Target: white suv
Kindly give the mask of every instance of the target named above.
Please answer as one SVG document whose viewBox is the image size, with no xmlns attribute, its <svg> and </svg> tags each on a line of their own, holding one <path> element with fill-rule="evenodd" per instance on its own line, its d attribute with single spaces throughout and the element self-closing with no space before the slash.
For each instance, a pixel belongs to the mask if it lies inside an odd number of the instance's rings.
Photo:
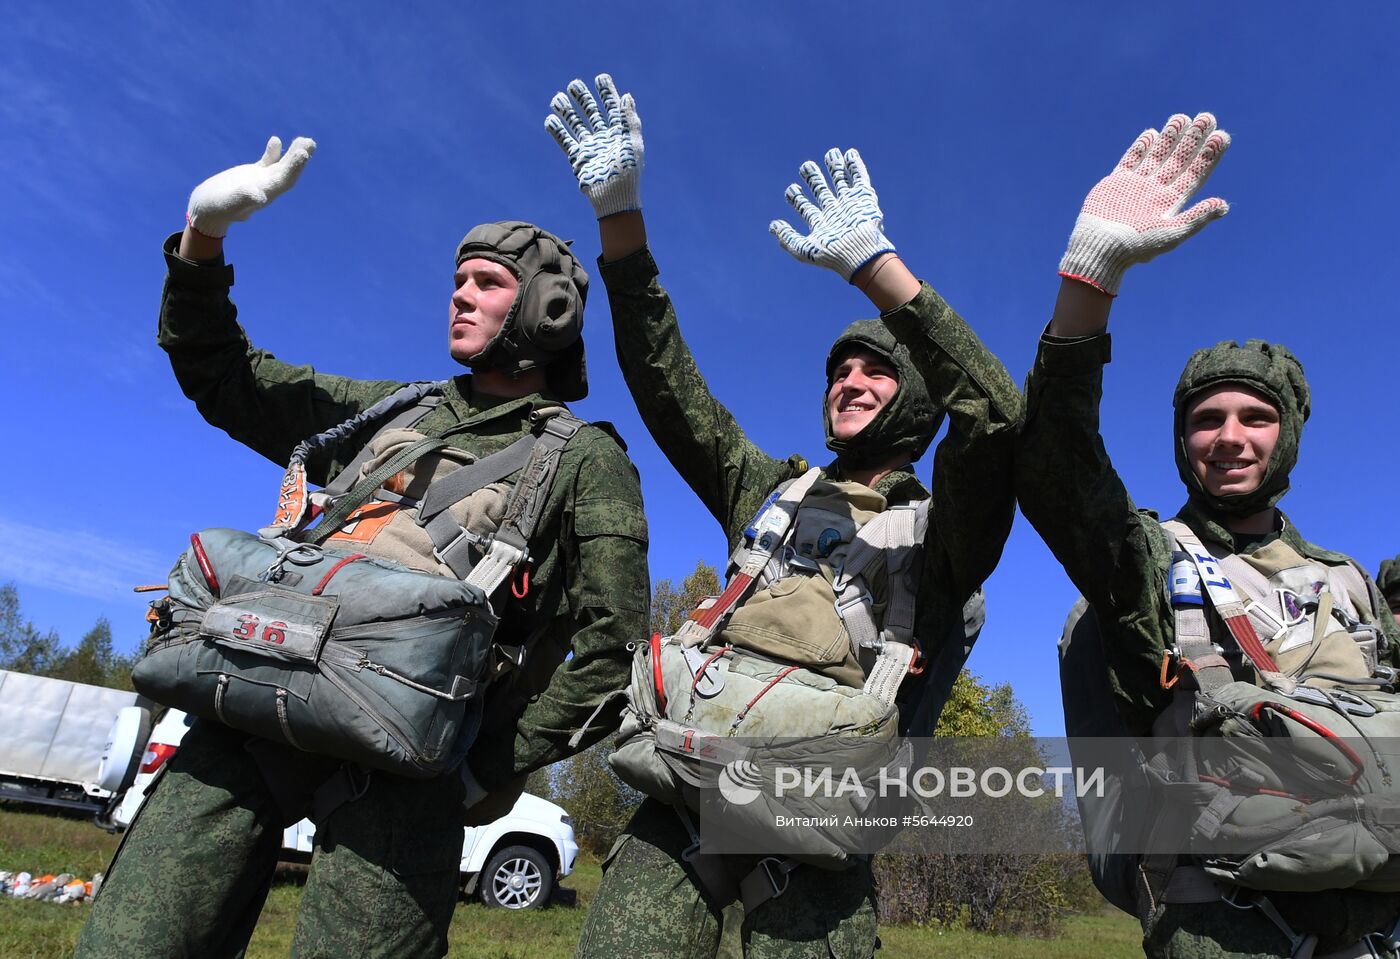
<svg viewBox="0 0 1400 959">
<path fill-rule="evenodd" d="M 515 909 L 540 908 L 550 901 L 557 879 L 569 875 L 579 850 L 569 816 L 560 806 L 529 794 L 523 794 L 508 814 L 484 826 L 466 827 L 460 868 L 465 894 L 479 893 L 486 905 Z M 101 824 L 111 829 L 125 829 L 134 819 L 145 798 L 146 790 L 175 751 L 194 718 L 171 708 L 153 728 L 135 778 Z M 307 861 L 314 847 L 314 824 L 304 819 L 283 831 L 283 854 L 290 861 Z"/>
</svg>

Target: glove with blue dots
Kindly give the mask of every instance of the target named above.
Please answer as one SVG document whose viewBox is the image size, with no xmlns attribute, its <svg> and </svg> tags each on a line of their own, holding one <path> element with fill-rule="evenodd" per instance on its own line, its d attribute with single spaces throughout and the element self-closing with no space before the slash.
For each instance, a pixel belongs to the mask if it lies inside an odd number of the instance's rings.
<svg viewBox="0 0 1400 959">
<path fill-rule="evenodd" d="M 896 249 L 882 232 L 883 216 L 865 166 L 857 150 L 840 151 L 834 148 L 826 152 L 824 159 L 831 181 L 830 187 L 816 163 L 808 160 L 799 169 L 816 203 L 808 198 L 799 184 L 791 184 L 786 191 L 787 200 L 805 221 L 810 232 L 804 236 L 785 220 L 773 220 L 769 228 L 784 248 L 796 258 L 834 270 L 850 283 L 860 268 L 877 256 Z"/>
<path fill-rule="evenodd" d="M 644 158 L 641 124 L 632 94 L 619 95 L 609 74 L 599 74 L 594 83 L 602 102 L 602 110 L 583 80 L 575 79 L 567 87 L 568 93 L 558 92 L 551 100 L 552 114 L 545 119 L 545 126 L 567 155 L 582 191 L 591 203 L 598 218 L 621 212 L 640 210 L 639 187 Z"/>
</svg>

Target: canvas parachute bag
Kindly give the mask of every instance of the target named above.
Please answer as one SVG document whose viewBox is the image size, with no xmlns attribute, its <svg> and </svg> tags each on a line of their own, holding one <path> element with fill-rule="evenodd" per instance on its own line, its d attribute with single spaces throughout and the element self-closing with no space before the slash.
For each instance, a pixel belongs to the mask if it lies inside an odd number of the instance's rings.
<svg viewBox="0 0 1400 959">
<path fill-rule="evenodd" d="M 1269 623 L 1264 580 L 1237 557 L 1212 554 L 1183 523 L 1162 524 L 1173 542 L 1172 593 L 1177 644 L 1164 663 L 1163 682 L 1177 697 L 1154 731 L 1175 748 L 1149 756 L 1137 749 L 1140 767 L 1098 796 L 1079 799 L 1094 884 L 1114 905 L 1136 915 L 1156 897 L 1188 903 L 1240 898 L 1242 908 L 1261 908 L 1290 939 L 1299 939 L 1261 893 L 1331 889 L 1400 890 L 1400 807 L 1394 773 L 1400 765 L 1400 705 L 1391 671 L 1375 665 L 1376 631 L 1342 612 L 1335 614 L 1360 650 L 1370 676 L 1330 676 L 1333 686 L 1303 685 L 1310 673 L 1284 674 L 1264 646 L 1253 622 Z M 1072 755 L 1076 737 L 1130 736 L 1112 701 L 1100 630 L 1093 610 L 1080 601 L 1071 614 L 1061 641 L 1061 682 Z M 1220 647 L 1211 641 L 1207 603 L 1261 679 L 1258 683 L 1235 680 Z M 1330 588 L 1366 595 L 1364 580 L 1348 567 L 1332 571 Z M 1114 848 L 1141 849 L 1145 840 L 1152 848 L 1190 846 L 1188 855 L 1113 853 Z M 1334 609 L 1324 590 L 1309 628 L 1320 634 Z M 1147 824 L 1127 811 L 1131 805 L 1150 803 L 1154 811 Z M 1247 600 L 1235 591 L 1245 583 Z"/>
<path fill-rule="evenodd" d="M 1351 567 L 1331 567 L 1317 590 L 1316 609 L 1291 625 L 1270 610 L 1269 582 L 1238 558 L 1224 551 L 1210 552 L 1186 525 L 1174 520 L 1163 525 L 1176 543 L 1173 589 L 1182 715 L 1197 746 L 1184 756 L 1152 758 L 1147 769 L 1170 804 L 1193 810 L 1195 818 L 1186 824 L 1203 872 L 1216 882 L 1258 890 L 1358 889 L 1385 892 L 1400 891 L 1400 800 L 1400 702 L 1392 669 L 1376 665 L 1380 632 L 1346 611 L 1343 594 L 1369 596 L 1369 586 Z M 1330 634 L 1344 640 L 1359 663 L 1350 675 L 1325 671 L 1315 650 L 1302 666 L 1284 669 L 1290 626 L 1317 647 L 1333 621 L 1344 627 Z M 1237 680 L 1209 636 L 1204 603 L 1213 608 L 1260 679 L 1257 683 Z M 1213 854 L 1228 837 L 1236 851 Z M 1194 594 L 1205 602 L 1180 601 Z"/>
<path fill-rule="evenodd" d="M 775 814 L 802 815 L 800 800 L 778 798 L 759 780 L 787 756 L 797 765 L 821 754 L 834 765 L 849 765 L 868 783 L 882 770 L 908 762 L 909 749 L 900 745 L 895 696 L 903 679 L 915 666 L 913 591 L 893 587 L 883 621 L 875 624 L 860 575 L 876 560 L 888 561 L 892 585 L 912 580 L 927 515 L 927 502 L 890 507 L 860 527 L 835 584 L 838 608 L 852 643 L 874 655 L 862 688 L 851 687 L 803 666 L 714 642 L 727 617 L 774 570 L 775 556 L 790 535 L 799 506 L 820 473 L 815 469 L 774 492 L 751 525 L 752 545 L 736 554 L 724 592 L 697 608 L 676 634 L 637 645 L 617 747 L 608 759 L 623 782 L 677 809 L 694 842 L 684 855 L 716 902 L 727 902 L 737 894 L 748 911 L 783 893 L 789 872 L 803 863 L 836 870 L 850 866 L 849 829 L 844 835 L 804 834 L 802 852 L 764 857 L 753 871 L 736 883 L 713 854 L 703 852 L 693 814 L 700 806 L 700 791 L 725 781 L 758 794 L 750 802 L 729 804 L 724 813 L 727 828 L 772 844 Z M 812 810 L 828 817 L 833 811 L 865 814 L 869 800 L 854 795 L 846 801 L 816 800 Z"/>
<path fill-rule="evenodd" d="M 464 465 L 432 483 L 419 501 L 408 502 L 381 487 L 387 479 L 447 443 L 440 437 L 423 437 L 361 476 L 367 446 L 325 490 L 307 496 L 304 464 L 308 456 L 374 424 L 386 430 L 413 426 L 440 400 L 442 384 L 422 383 L 405 387 L 345 422 L 298 445 L 283 480 L 275 522 L 258 533 L 212 528 L 195 534 L 170 573 L 168 597 L 152 605 L 152 631 L 132 675 L 137 690 L 162 703 L 276 742 L 400 775 L 426 779 L 453 768 L 465 755 L 479 726 L 482 689 L 502 663 L 493 639 L 497 619 L 489 600 L 499 585 L 529 561 L 527 545 L 548 494 L 560 453 L 582 423 L 559 408 L 534 413 L 534 430 L 500 452 Z M 432 555 L 451 575 L 428 572 L 338 545 L 332 535 L 353 512 L 376 496 L 413 508 L 432 541 Z M 466 530 L 448 508 L 472 492 L 519 472 L 498 528 L 488 535 Z M 321 523 L 309 526 L 314 501 L 319 501 Z"/>
</svg>

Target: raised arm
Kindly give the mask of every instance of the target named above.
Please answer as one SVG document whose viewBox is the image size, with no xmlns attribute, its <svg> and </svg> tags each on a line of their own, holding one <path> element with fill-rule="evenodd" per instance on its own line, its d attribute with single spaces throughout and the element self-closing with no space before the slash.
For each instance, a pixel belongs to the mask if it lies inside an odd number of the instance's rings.
<svg viewBox="0 0 1400 959">
<path fill-rule="evenodd" d="M 1026 386 L 1026 417 L 1016 457 L 1016 492 L 1022 510 L 1085 598 L 1095 606 L 1106 628 L 1137 640 L 1110 644 L 1106 652 L 1132 717 L 1147 724 L 1158 707 L 1157 675 L 1164 647 L 1171 642 L 1171 616 L 1163 613 L 1169 548 L 1156 521 L 1139 512 L 1112 464 L 1099 432 L 1103 368 L 1110 358 L 1110 341 L 1106 330 L 1110 307 L 1126 268 L 1170 250 L 1229 209 L 1222 199 L 1212 198 L 1179 212 L 1212 171 L 1231 141 L 1208 113 L 1191 120 L 1183 115 L 1172 116 L 1161 131 L 1145 130 L 1116 166 L 1087 196 L 1060 266 L 1061 290 Z"/>
<path fill-rule="evenodd" d="M 1014 516 L 1012 461 L 1022 410 L 1021 396 L 1002 363 L 988 351 L 966 323 L 926 284 L 921 284 L 899 258 L 883 230 L 883 215 L 859 152 L 832 149 L 824 156 L 830 185 L 814 162 L 804 163 L 800 170 L 811 197 L 796 183 L 787 188 L 786 198 L 808 227 L 805 235 L 786 221 L 774 220 L 769 229 L 795 258 L 830 269 L 863 291 L 880 313 L 884 323 L 908 351 L 934 405 L 950 417 L 950 430 L 936 452 L 926 562 L 939 563 L 941 577 L 962 599 L 976 589 L 997 564 Z"/>
<path fill-rule="evenodd" d="M 730 412 L 711 394 L 682 336 L 670 298 L 657 280 L 658 270 L 648 250 L 639 194 L 644 155 L 640 121 L 631 94 L 620 96 L 610 76 L 604 74 L 595 78 L 601 106 L 581 79 L 570 82 L 567 93 L 557 93 L 545 125 L 567 155 L 580 186 L 598 218 L 602 253 L 600 271 L 609 294 L 619 365 L 645 425 L 669 461 L 724 528 L 732 544 L 773 486 L 800 471 L 800 459 L 779 460 L 766 454 L 749 440 Z"/>
<path fill-rule="evenodd" d="M 206 420 L 273 461 L 285 466 L 293 446 L 308 435 L 344 419 L 394 388 L 395 383 L 356 381 L 281 362 L 267 352 L 254 349 L 237 321 L 237 311 L 229 297 L 233 270 L 223 262 L 224 238 L 232 221 L 245 220 L 293 186 L 316 145 L 309 139 L 297 138 L 284 156 L 279 138 L 272 137 L 260 161 L 228 169 L 200 183 L 190 197 L 185 231 L 168 239 L 164 247 L 168 273 L 161 300 L 157 343 L 166 351 L 184 394 L 195 402 Z M 314 481 L 324 482 L 325 463 L 315 460 L 311 465 Z"/>
</svg>

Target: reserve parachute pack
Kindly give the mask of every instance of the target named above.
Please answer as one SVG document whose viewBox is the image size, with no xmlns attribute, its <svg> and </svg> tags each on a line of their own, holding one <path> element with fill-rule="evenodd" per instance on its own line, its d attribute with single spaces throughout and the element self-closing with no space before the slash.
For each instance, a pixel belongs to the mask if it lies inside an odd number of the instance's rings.
<svg viewBox="0 0 1400 959">
<path fill-rule="evenodd" d="M 879 501 L 865 503 L 845 485 L 824 481 L 816 468 L 776 490 L 760 510 L 731 561 L 725 590 L 699 606 L 676 634 L 637 645 L 612 767 L 625 783 L 676 808 L 695 841 L 686 857 L 718 902 L 737 890 L 749 910 L 782 893 L 790 870 L 801 862 L 838 870 L 850 865 L 846 849 L 815 834 L 799 855 L 767 857 L 735 890 L 725 888 L 726 874 L 703 851 L 691 813 L 699 808 L 700 791 L 727 776 L 735 784 L 757 785 L 752 759 L 761 749 L 767 762 L 784 754 L 809 761 L 825 747 L 860 765 L 861 781 L 871 781 L 899 751 L 897 692 L 905 675 L 924 671 L 913 633 L 918 560 L 927 520 L 928 500 L 884 508 L 883 496 L 858 487 Z M 773 830 L 775 813 L 792 813 L 792 804 L 758 788 L 756 799 L 726 808 L 726 824 L 740 834 L 762 837 Z M 958 649 L 953 676 L 966 656 L 960 622 Z M 798 621 L 782 629 L 778 603 Z M 878 601 L 869 586 L 878 579 Z M 763 609 L 774 603 L 772 622 Z"/>
<path fill-rule="evenodd" d="M 150 636 L 132 675 L 136 690 L 159 702 L 276 742 L 404 776 L 428 778 L 449 770 L 463 759 L 479 728 L 483 688 L 501 671 L 519 663 L 524 651 L 493 642 L 497 619 L 490 598 L 508 579 L 516 592 L 528 585 L 528 546 L 551 486 L 562 448 L 583 424 L 559 407 L 531 413 L 532 431 L 497 453 L 479 459 L 411 428 L 440 401 L 443 383 L 409 384 L 338 426 L 298 445 L 282 483 L 275 523 L 256 534 L 222 528 L 197 532 L 169 575 L 168 596 L 152 605 Z M 308 456 L 375 425 L 375 435 L 326 489 L 307 494 L 304 464 Z M 520 472 L 512 487 L 502 481 Z"/>
<path fill-rule="evenodd" d="M 1223 898 L 1270 911 L 1264 891 L 1400 890 L 1400 802 L 1400 704 L 1395 671 L 1379 662 L 1387 643 L 1375 620 L 1378 599 L 1362 573 L 1351 565 L 1312 562 L 1278 539 L 1243 557 L 1218 546 L 1209 550 L 1185 523 L 1163 523 L 1173 548 L 1170 582 L 1176 642 L 1162 662 L 1161 685 L 1173 691 L 1173 702 L 1153 727 L 1156 742 L 1173 744 L 1161 752 L 1142 744 L 1139 768 L 1098 796 L 1079 799 L 1094 883 L 1114 905 L 1141 917 L 1154 901 L 1203 902 Z M 1113 704 L 1101 630 L 1094 611 L 1081 600 L 1067 621 L 1060 646 L 1062 692 L 1072 753 L 1075 738 L 1131 736 Z M 1113 853 L 1129 826 L 1132 795 L 1151 796 L 1156 813 L 1145 840 L 1148 849 L 1189 846 L 1193 855 Z M 1257 681 L 1237 680 L 1223 644 L 1212 641 L 1212 628 L 1228 634 Z M 1276 914 L 1269 916 L 1292 938 L 1298 938 Z"/>
</svg>

